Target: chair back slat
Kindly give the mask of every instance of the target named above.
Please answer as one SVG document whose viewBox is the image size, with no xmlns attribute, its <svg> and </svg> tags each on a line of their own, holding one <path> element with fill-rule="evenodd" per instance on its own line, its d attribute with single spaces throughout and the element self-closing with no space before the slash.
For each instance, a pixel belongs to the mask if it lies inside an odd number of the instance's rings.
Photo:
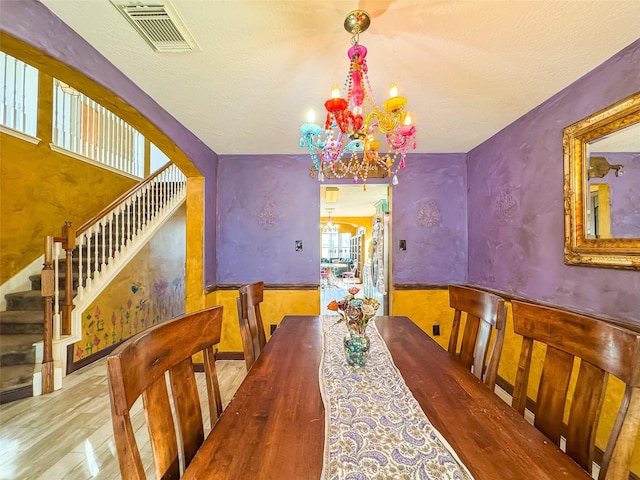
<svg viewBox="0 0 640 480">
<path fill-rule="evenodd" d="M 504 340 L 506 316 L 506 307 L 503 299 L 491 293 L 460 285 L 449 285 L 449 292 L 450 305 L 454 310 L 454 318 L 448 348 L 449 353 L 466 367 L 472 369 L 475 376 L 482 380 L 493 390 L 497 376 L 497 372 Z M 466 320 L 459 351 L 458 346 L 459 331 L 461 326 L 461 313 L 466 312 Z"/>
<path fill-rule="evenodd" d="M 178 430 L 183 450 L 185 464 L 188 465 L 204 440 L 203 420 L 201 411 L 197 385 L 193 369 L 192 359 L 189 357 L 184 360 L 169 370 Z"/>
<path fill-rule="evenodd" d="M 454 312 L 454 315 L 452 323 L 452 328 L 451 333 L 449 339 L 448 350 L 450 354 L 455 355 L 457 350 L 458 340 L 461 321 L 461 311 L 456 309 Z"/>
<path fill-rule="evenodd" d="M 476 354 L 473 360 L 473 372 L 482 372 L 487 360 L 488 351 L 490 346 L 492 326 L 487 322 L 483 322 L 478 319 L 478 325 L 479 325 L 476 344 Z"/>
<path fill-rule="evenodd" d="M 567 454 L 586 470 L 590 470 L 590 461 L 593 456 L 591 450 L 595 442 L 595 436 L 597 432 L 597 424 L 605 394 L 607 374 L 602 370 L 582 360 L 574 393 L 574 397 L 584 399 L 584 401 L 572 402 L 571 406 L 566 437 L 567 441 Z"/>
<path fill-rule="evenodd" d="M 600 467 L 599 480 L 611 480 L 625 478 L 629 475 L 630 463 L 640 424 L 640 333 L 589 316 L 554 308 L 531 304 L 513 300 L 514 333 L 524 337 L 513 397 L 513 406 L 523 414 L 531 365 L 531 351 L 534 340 L 547 345 L 536 403 L 535 426 L 558 445 L 561 432 L 566 432 L 566 453 L 590 473 L 594 455 L 596 430 L 600 419 L 608 377 L 612 374 L 626 384 L 624 397 L 608 440 Z M 580 358 L 580 367 L 571 399 L 571 407 L 567 426 L 562 425 L 574 358 Z"/>
<path fill-rule="evenodd" d="M 220 388 L 217 374 L 215 375 L 206 375 L 206 379 L 208 398 L 215 401 L 208 401 L 210 419 L 212 419 L 210 424 L 213 424 L 213 419 L 217 419 L 223 412 Z M 204 351 L 204 360 L 205 372 L 216 372 L 215 361 L 215 354 L 212 347 L 207 347 Z"/>
<path fill-rule="evenodd" d="M 555 443 L 559 445 L 563 422 L 563 416 L 574 360 L 574 356 L 553 347 L 547 347 L 538 391 L 537 410 L 534 425 Z"/>
<path fill-rule="evenodd" d="M 512 399 L 512 406 L 523 416 L 525 412 L 528 388 L 533 349 L 533 339 L 527 337 L 523 337 L 521 351 L 517 370 Z"/>
<path fill-rule="evenodd" d="M 142 394 L 144 408 L 156 472 L 162 472 L 165 477 L 179 478 L 178 446 L 165 377 L 161 377 L 147 387 Z"/>
<path fill-rule="evenodd" d="M 212 426 L 222 409 L 212 346 L 220 342 L 222 323 L 222 306 L 216 306 L 159 324 L 127 340 L 108 357 L 107 363 L 112 419 L 115 440 L 122 477 L 126 479 L 145 479 L 144 468 L 131 424 L 130 409 L 138 398 L 142 396 L 146 421 L 149 432 L 157 478 L 178 478 L 180 473 L 178 444 L 181 449 L 185 469 L 204 440 L 200 401 L 191 357 L 196 353 L 204 352 L 208 399 Z M 176 416 L 174 421 L 166 378 L 167 371 L 171 385 L 171 395 Z M 178 425 L 179 444 L 177 438 L 174 423 Z"/>
<path fill-rule="evenodd" d="M 244 353 L 247 370 L 251 367 L 260 354 L 266 343 L 266 338 L 263 321 L 260 309 L 260 305 L 263 301 L 264 297 L 264 282 L 261 281 L 250 284 L 244 286 L 239 289 L 239 296 L 237 300 L 238 314 Z"/>
<path fill-rule="evenodd" d="M 251 336 L 251 329 L 249 325 L 247 301 L 246 296 L 241 294 L 236 300 L 241 337 L 243 348 L 243 353 L 247 370 L 248 371 L 255 361 L 256 357 L 254 353 L 254 347 L 253 340 Z"/>
<path fill-rule="evenodd" d="M 480 320 L 478 317 L 468 314 L 467 316 L 465 328 L 463 332 L 462 340 L 459 355 L 459 360 L 465 367 L 470 368 L 474 364 L 475 348 L 477 343 L 480 324 Z M 478 378 L 482 378 L 482 369 L 479 371 L 474 371 L 474 373 Z"/>
</svg>

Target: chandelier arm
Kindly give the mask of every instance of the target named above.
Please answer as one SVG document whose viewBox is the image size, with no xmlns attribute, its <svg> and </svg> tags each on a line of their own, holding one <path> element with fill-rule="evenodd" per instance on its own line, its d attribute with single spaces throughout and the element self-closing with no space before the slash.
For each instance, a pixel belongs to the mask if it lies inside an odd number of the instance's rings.
<svg viewBox="0 0 640 480">
<path fill-rule="evenodd" d="M 389 134 L 396 130 L 402 119 L 402 115 L 395 112 L 385 114 L 377 110 L 372 110 L 366 117 L 363 125 L 363 129 L 366 133 L 368 131 L 374 118 L 377 119 L 378 130 L 382 133 Z"/>
</svg>

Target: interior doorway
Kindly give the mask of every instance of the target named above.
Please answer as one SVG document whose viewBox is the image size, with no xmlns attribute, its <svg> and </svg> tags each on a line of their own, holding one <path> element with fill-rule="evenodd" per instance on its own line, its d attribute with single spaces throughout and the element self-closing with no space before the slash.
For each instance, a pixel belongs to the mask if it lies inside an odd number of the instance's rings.
<svg viewBox="0 0 640 480">
<path fill-rule="evenodd" d="M 320 252 L 320 301 L 322 314 L 334 314 L 325 307 L 333 300 L 340 300 L 347 294 L 350 287 L 359 288 L 358 296 L 369 296 L 377 298 L 381 303 L 377 314 L 388 312 L 388 296 L 389 272 L 388 251 L 384 242 L 388 239 L 388 213 L 380 215 L 380 211 L 388 212 L 388 185 L 367 185 L 366 190 L 361 185 L 324 185 L 320 187 Z"/>
</svg>

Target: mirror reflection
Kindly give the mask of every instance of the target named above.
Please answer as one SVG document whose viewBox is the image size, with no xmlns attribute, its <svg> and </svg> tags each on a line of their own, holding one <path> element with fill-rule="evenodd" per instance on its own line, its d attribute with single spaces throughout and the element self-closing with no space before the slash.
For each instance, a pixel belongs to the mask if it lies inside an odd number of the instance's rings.
<svg viewBox="0 0 640 480">
<path fill-rule="evenodd" d="M 640 92 L 637 92 L 565 128 L 563 136 L 564 161 L 565 263 L 569 265 L 582 265 L 640 270 Z"/>
<path fill-rule="evenodd" d="M 585 171 L 587 180 L 584 199 L 585 211 L 585 235 L 587 239 L 628 238 L 640 238 L 640 124 L 635 124 L 595 140 L 586 144 Z"/>
</svg>

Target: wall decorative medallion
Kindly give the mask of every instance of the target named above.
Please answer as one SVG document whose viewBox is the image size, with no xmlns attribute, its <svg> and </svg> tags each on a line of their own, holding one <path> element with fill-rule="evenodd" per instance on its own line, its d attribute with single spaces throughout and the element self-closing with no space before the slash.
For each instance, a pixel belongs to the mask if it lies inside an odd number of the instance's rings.
<svg viewBox="0 0 640 480">
<path fill-rule="evenodd" d="M 513 217 L 518 207 L 517 196 L 515 193 L 513 188 L 509 186 L 505 186 L 501 192 L 497 195 L 494 213 L 496 218 L 500 219 L 508 223 Z"/>
<path fill-rule="evenodd" d="M 277 209 L 276 205 L 272 202 L 266 202 L 261 208 L 258 214 L 258 223 L 262 229 L 267 230 L 271 228 L 276 224 L 277 220 Z"/>
<path fill-rule="evenodd" d="M 432 227 L 437 225 L 441 223 L 441 214 L 439 206 L 436 201 L 432 199 L 428 201 L 422 201 L 418 203 L 417 219 L 417 223 L 421 226 L 426 227 Z"/>
</svg>

